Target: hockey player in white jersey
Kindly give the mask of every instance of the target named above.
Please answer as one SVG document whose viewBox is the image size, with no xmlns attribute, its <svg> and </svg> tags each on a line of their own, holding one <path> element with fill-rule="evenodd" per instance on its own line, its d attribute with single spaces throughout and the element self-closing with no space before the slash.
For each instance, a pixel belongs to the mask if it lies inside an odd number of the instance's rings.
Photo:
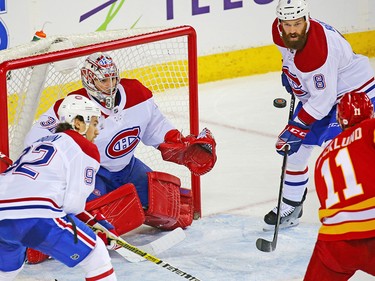
<svg viewBox="0 0 375 281">
<path fill-rule="evenodd" d="M 60 122 L 55 134 L 50 134 L 32 143 L 32 145 L 25 148 L 21 155 L 0 177 L 0 280 L 13 280 L 22 269 L 25 259 L 26 247 L 31 247 L 46 253 L 69 267 L 80 266 L 84 273 L 86 280 L 117 280 L 111 262 L 108 252 L 103 242 L 88 226 L 74 216 L 84 211 L 86 200 L 93 190 L 95 183 L 95 175 L 100 165 L 100 156 L 94 141 L 99 132 L 97 127 L 100 111 L 96 105 L 84 97 L 74 95 L 64 100 L 59 110 Z"/>
<path fill-rule="evenodd" d="M 340 97 L 346 93 L 355 91 L 365 92 L 374 103 L 375 89 L 374 72 L 367 57 L 354 53 L 350 45 L 340 33 L 331 26 L 318 20 L 310 18 L 307 2 L 303 0 L 280 0 L 276 10 L 277 18 L 273 23 L 272 30 L 273 40 L 282 55 L 282 83 L 289 93 L 296 96 L 300 101 L 295 110 L 293 118 L 279 135 L 276 145 L 277 152 L 284 156 L 284 147 L 289 146 L 289 155 L 287 163 L 281 209 L 281 228 L 299 224 L 298 218 L 302 216 L 302 205 L 306 195 L 309 177 L 308 172 L 308 161 L 314 146 L 323 146 L 330 140 L 340 133 L 341 129 L 336 120 L 336 105 Z M 276 222 L 277 207 L 264 216 L 267 230 L 273 228 Z"/>
<path fill-rule="evenodd" d="M 164 116 L 158 108 L 153 99 L 152 92 L 137 80 L 124 78 L 120 79 L 117 67 L 110 56 L 104 53 L 96 53 L 89 56 L 81 69 L 82 82 L 84 87 L 70 94 L 78 94 L 88 98 L 96 104 L 101 109 L 104 127 L 101 131 L 96 141 L 101 157 L 101 167 L 97 173 L 95 191 L 89 196 L 87 209 L 92 210 L 100 208 L 105 217 L 115 226 L 118 234 L 123 234 L 145 223 L 149 225 L 163 229 L 170 229 L 189 226 L 193 219 L 193 211 L 191 190 L 181 187 L 179 179 L 173 175 L 162 172 L 153 171 L 144 163 L 134 156 L 135 150 L 140 142 L 159 149 L 164 160 L 184 165 L 197 175 L 203 175 L 212 169 L 216 161 L 216 143 L 210 131 L 206 128 L 197 136 L 190 136 L 184 137 Z M 58 109 L 63 100 L 59 100 L 43 115 L 33 127 L 26 138 L 26 145 L 50 131 L 54 131 L 58 118 Z M 112 202 L 125 194 L 129 205 L 122 209 Z M 107 204 L 112 204 L 110 209 Z"/>
</svg>

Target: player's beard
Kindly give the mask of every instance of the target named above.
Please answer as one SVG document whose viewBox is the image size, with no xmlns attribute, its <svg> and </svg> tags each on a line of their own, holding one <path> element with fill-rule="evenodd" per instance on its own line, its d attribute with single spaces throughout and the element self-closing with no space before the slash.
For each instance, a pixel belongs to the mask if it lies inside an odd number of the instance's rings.
<svg viewBox="0 0 375 281">
<path fill-rule="evenodd" d="M 300 34 L 296 33 L 292 33 L 287 35 L 283 29 L 282 32 L 282 39 L 284 43 L 285 46 L 290 49 L 298 50 L 302 50 L 304 47 L 306 43 L 307 39 L 307 33 L 306 31 L 307 27 L 307 23 Z M 293 39 L 297 38 L 297 40 L 291 40 L 292 37 Z"/>
</svg>

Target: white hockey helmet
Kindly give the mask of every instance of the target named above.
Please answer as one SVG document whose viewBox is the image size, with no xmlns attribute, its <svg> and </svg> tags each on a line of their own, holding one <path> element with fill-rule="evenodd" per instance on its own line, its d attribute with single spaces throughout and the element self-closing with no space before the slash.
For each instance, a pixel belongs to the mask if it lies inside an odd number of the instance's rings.
<svg viewBox="0 0 375 281">
<path fill-rule="evenodd" d="M 309 15 L 309 11 L 307 3 L 305 0 L 279 0 L 278 7 L 277 5 L 276 12 L 277 16 L 279 20 L 294 20 L 303 17 L 308 21 Z"/>
<path fill-rule="evenodd" d="M 91 55 L 87 57 L 81 70 L 81 78 L 83 85 L 90 95 L 91 95 L 101 102 L 105 103 L 106 108 L 112 109 L 114 107 L 115 97 L 117 90 L 117 86 L 120 80 L 119 76 L 119 72 L 117 67 L 110 56 L 105 53 L 99 52 Z M 101 81 L 108 78 L 116 78 L 114 83 L 110 86 L 109 91 L 105 92 L 98 89 L 95 85 L 94 81 L 97 80 Z"/>
<path fill-rule="evenodd" d="M 89 124 L 91 120 L 91 117 L 96 116 L 99 118 L 101 116 L 101 112 L 98 106 L 93 102 L 87 98 L 83 96 L 79 95 L 68 95 L 63 101 L 60 105 L 58 110 L 59 122 L 66 122 L 72 125 L 74 120 L 78 115 L 83 117 L 83 121 L 87 124 Z M 86 125 L 86 132 L 88 128 Z"/>
</svg>

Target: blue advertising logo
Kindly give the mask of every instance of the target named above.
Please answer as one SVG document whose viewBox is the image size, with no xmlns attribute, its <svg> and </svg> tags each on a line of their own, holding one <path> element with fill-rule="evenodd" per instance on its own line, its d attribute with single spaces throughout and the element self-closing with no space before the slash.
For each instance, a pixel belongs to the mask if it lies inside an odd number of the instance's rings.
<svg viewBox="0 0 375 281">
<path fill-rule="evenodd" d="M 201 6 L 199 2 L 201 1 L 199 0 L 192 0 L 192 14 L 193 16 L 201 14 L 205 14 L 210 12 L 210 6 L 206 5 L 207 6 Z M 243 7 L 243 1 L 245 0 L 222 0 L 223 2 L 223 9 L 226 10 L 234 9 Z M 167 16 L 167 20 L 171 20 L 174 19 L 174 0 L 166 0 Z M 275 0 L 254 0 L 255 3 L 261 5 L 268 4 L 274 1 Z"/>
<path fill-rule="evenodd" d="M 0 50 L 6 49 L 8 46 L 9 41 L 8 38 L 8 34 L 7 29 L 5 25 L 1 19 L 0 20 Z M 6 13 L 6 0 L 0 0 L 0 14 L 2 14 Z"/>
</svg>

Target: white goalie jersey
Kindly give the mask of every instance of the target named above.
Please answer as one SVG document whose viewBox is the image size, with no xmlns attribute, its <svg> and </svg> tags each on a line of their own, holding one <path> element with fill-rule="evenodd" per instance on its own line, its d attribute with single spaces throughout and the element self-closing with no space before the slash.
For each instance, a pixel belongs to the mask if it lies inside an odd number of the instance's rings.
<svg viewBox="0 0 375 281">
<path fill-rule="evenodd" d="M 53 218 L 62 217 L 68 214 L 77 214 L 84 210 L 86 200 L 94 188 L 96 172 L 99 168 L 100 159 L 97 147 L 78 133 L 72 130 L 68 130 L 64 132 L 46 136 L 35 142 L 24 150 L 18 160 L 4 172 L 0 176 L 0 220 L 7 219 L 34 218 Z"/>
<path fill-rule="evenodd" d="M 78 94 L 86 97 L 96 103 L 101 110 L 102 114 L 100 122 L 100 133 L 95 142 L 99 150 L 101 159 L 101 165 L 108 170 L 112 172 L 116 172 L 122 170 L 130 161 L 134 154 L 136 148 L 141 141 L 148 146 L 158 147 L 164 140 L 165 133 L 175 128 L 165 117 L 158 108 L 154 101 L 151 91 L 135 79 L 121 79 L 117 92 L 116 101 L 116 106 L 111 110 L 106 108 L 101 104 L 90 96 L 84 88 L 82 88 L 69 94 Z M 57 112 L 60 104 L 62 100 L 60 100 L 45 113 L 42 115 L 26 137 L 25 144 L 30 145 L 34 140 L 54 131 L 58 121 Z"/>
</svg>

